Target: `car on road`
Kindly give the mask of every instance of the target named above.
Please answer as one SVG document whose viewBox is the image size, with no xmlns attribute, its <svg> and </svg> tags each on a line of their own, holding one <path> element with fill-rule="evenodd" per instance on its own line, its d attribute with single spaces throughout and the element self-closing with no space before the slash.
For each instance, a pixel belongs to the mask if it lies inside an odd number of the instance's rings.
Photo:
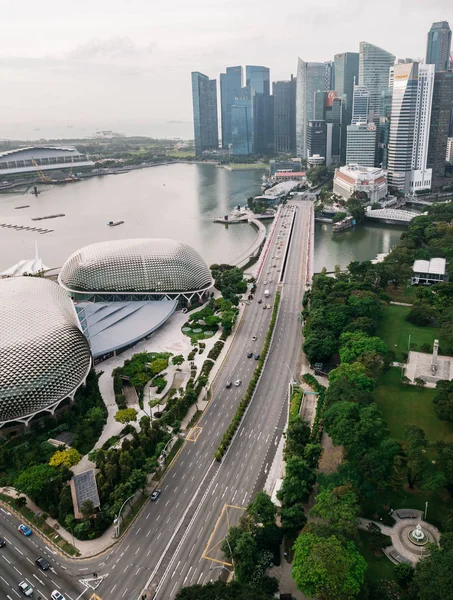
<svg viewBox="0 0 453 600">
<path fill-rule="evenodd" d="M 0 537 L 0 547 L 4 547 L 6 544 L 6 542 L 4 538 Z"/>
<path fill-rule="evenodd" d="M 237 379 L 234 384 L 237 388 L 238 387 L 241 385 L 241 380 L 239 379 Z"/>
<path fill-rule="evenodd" d="M 226 389 L 230 389 L 232 386 L 232 382 L 228 382 L 226 385 Z"/>
<path fill-rule="evenodd" d="M 252 352 L 248 352 L 247 357 L 248 358 L 252 358 L 253 354 Z"/>
<path fill-rule="evenodd" d="M 263 309 L 266 309 L 266 305 L 263 305 Z"/>
<path fill-rule="evenodd" d="M 32 586 L 27 583 L 26 581 L 23 581 L 18 584 L 19 589 L 25 596 L 29 597 L 33 595 L 33 590 Z"/>
<path fill-rule="evenodd" d="M 66 600 L 65 596 L 58 591 L 59 590 L 54 590 L 53 592 L 52 590 L 51 596 L 52 600 Z"/>
<path fill-rule="evenodd" d="M 268 282 L 266 279 L 264 282 L 264 285 L 267 285 L 268 283 Z"/>
<path fill-rule="evenodd" d="M 24 535 L 28 537 L 28 536 L 32 535 L 32 531 L 29 527 L 24 524 L 21 524 L 18 526 L 18 530 Z"/>
<path fill-rule="evenodd" d="M 42 557 L 41 556 L 37 558 L 36 557 L 35 562 L 38 567 L 44 571 L 48 570 L 50 567 L 49 563 Z"/>
<path fill-rule="evenodd" d="M 269 309 L 272 307 L 268 304 L 267 307 Z"/>
<path fill-rule="evenodd" d="M 262 303 L 262 299 L 259 299 L 258 302 L 258 304 L 261 304 Z"/>
<path fill-rule="evenodd" d="M 159 497 L 161 493 L 161 489 L 157 489 L 153 491 L 150 497 L 151 501 L 156 501 Z"/>
<path fill-rule="evenodd" d="M 259 360 L 260 358 L 260 354 L 257 354 L 254 356 L 255 360 Z"/>
<path fill-rule="evenodd" d="M 252 341 L 256 341 L 257 340 L 257 336 L 253 336 L 252 339 Z"/>
</svg>

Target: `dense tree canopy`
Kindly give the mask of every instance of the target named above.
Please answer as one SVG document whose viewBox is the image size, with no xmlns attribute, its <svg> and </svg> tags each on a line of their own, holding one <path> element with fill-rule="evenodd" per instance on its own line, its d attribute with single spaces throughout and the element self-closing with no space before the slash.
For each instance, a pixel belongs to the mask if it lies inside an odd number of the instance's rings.
<svg viewBox="0 0 453 600">
<path fill-rule="evenodd" d="M 418 563 L 412 583 L 410 587 L 411 598 L 418 600 L 444 600 L 452 597 L 453 583 L 453 533 L 446 533 L 441 538 L 440 543 L 440 547 L 435 546 L 431 546 L 426 557 Z"/>
</svg>

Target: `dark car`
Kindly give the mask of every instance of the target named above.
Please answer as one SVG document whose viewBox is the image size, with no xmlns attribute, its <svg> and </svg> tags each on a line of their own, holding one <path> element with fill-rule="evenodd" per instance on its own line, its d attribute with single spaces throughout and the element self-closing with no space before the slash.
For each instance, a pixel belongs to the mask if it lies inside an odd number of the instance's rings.
<svg viewBox="0 0 453 600">
<path fill-rule="evenodd" d="M 252 358 L 253 354 L 254 353 L 250 352 L 247 354 L 247 358 Z"/>
<path fill-rule="evenodd" d="M 232 382 L 229 382 L 226 384 L 226 388 L 229 389 L 232 387 Z"/>
<path fill-rule="evenodd" d="M 258 304 L 261 304 L 262 303 L 262 299 L 259 299 L 258 302 Z"/>
<path fill-rule="evenodd" d="M 159 497 L 161 493 L 161 490 L 159 489 L 157 489 L 153 491 L 150 497 L 151 501 L 156 501 Z"/>
<path fill-rule="evenodd" d="M 0 547 L 4 547 L 6 544 L 6 542 L 4 538 L 0 537 Z"/>
<path fill-rule="evenodd" d="M 42 557 L 39 557 L 35 559 L 35 562 L 38 567 L 44 571 L 48 570 L 50 567 L 49 563 Z"/>
<path fill-rule="evenodd" d="M 255 360 L 259 360 L 260 358 L 260 354 L 257 354 L 254 356 Z"/>
</svg>

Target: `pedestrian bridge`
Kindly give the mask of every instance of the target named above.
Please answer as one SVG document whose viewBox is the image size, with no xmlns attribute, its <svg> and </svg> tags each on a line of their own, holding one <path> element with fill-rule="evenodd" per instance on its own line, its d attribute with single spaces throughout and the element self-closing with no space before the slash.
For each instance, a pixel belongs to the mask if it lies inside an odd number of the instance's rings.
<svg viewBox="0 0 453 600">
<path fill-rule="evenodd" d="M 366 218 L 371 219 L 389 222 L 398 223 L 410 223 L 411 220 L 419 215 L 415 213 L 408 211 L 399 209 L 383 208 L 385 209 L 368 210 L 366 213 Z"/>
</svg>

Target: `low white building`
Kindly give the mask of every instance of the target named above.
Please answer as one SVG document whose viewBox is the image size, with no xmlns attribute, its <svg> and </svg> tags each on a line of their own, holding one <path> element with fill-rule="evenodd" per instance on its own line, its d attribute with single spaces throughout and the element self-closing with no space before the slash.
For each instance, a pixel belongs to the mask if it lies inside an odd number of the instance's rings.
<svg viewBox="0 0 453 600">
<path fill-rule="evenodd" d="M 378 202 L 387 195 L 388 190 L 387 181 L 387 172 L 380 168 L 360 166 L 356 164 L 351 164 L 336 169 L 333 184 L 333 192 L 346 199 L 350 198 L 354 192 L 360 192 L 362 191 L 367 193 L 371 203 Z"/>
<path fill-rule="evenodd" d="M 413 275 L 411 278 L 411 284 L 430 285 L 448 280 L 448 276 L 446 273 L 446 258 L 433 258 L 429 260 L 416 260 L 413 265 Z"/>
</svg>

